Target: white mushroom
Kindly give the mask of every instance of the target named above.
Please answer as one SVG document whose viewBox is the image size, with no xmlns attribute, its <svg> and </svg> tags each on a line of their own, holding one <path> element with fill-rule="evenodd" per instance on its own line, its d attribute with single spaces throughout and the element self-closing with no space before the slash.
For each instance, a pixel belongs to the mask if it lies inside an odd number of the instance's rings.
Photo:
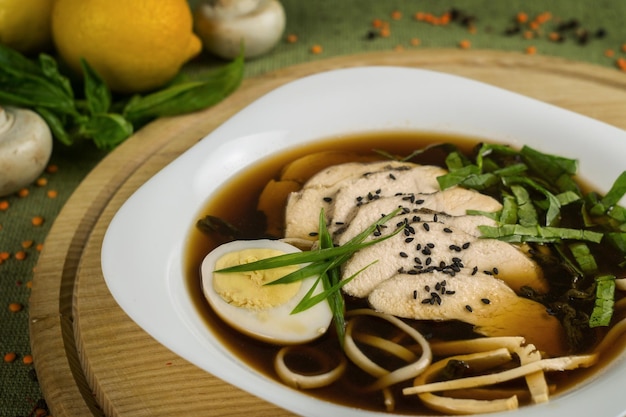
<svg viewBox="0 0 626 417">
<path fill-rule="evenodd" d="M 45 121 L 37 114 L 30 110 L 11 107 L 0 108 L 0 196 L 8 195 L 31 183 L 41 174 L 49 160 L 52 150 L 52 135 Z"/>
<path fill-rule="evenodd" d="M 282 35 L 285 27 L 285 14 L 282 4 L 276 0 L 206 0 L 198 6 L 195 12 L 195 29 L 202 41 L 206 50 L 223 58 L 230 59 L 238 57 L 243 41 L 244 49 L 244 54 L 246 58 L 256 57 L 267 52 L 278 42 Z"/>
</svg>

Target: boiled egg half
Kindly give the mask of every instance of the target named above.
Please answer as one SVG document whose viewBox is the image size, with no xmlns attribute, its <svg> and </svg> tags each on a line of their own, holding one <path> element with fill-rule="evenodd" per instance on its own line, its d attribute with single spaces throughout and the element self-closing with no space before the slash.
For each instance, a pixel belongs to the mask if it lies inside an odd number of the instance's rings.
<svg viewBox="0 0 626 417">
<path fill-rule="evenodd" d="M 218 273 L 214 271 L 232 266 L 247 263 L 288 253 L 301 252 L 297 247 L 278 240 L 260 239 L 235 241 L 224 244 L 211 251 L 204 259 L 201 266 L 202 285 L 204 295 L 216 314 L 234 329 L 262 341 L 282 345 L 297 344 L 310 341 L 324 334 L 327 330 L 332 319 L 332 313 L 327 301 L 325 300 L 302 312 L 291 314 L 293 310 L 317 281 L 318 276 L 312 276 L 296 282 L 286 284 L 264 285 L 267 283 L 276 280 L 301 267 L 297 265 L 258 271 Z M 323 292 L 322 283 L 318 282 L 314 294 Z"/>
</svg>

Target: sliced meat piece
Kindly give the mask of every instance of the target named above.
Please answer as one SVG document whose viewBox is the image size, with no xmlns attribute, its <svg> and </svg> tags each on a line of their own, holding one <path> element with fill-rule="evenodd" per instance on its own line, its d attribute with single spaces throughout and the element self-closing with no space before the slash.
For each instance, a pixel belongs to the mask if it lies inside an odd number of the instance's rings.
<svg viewBox="0 0 626 417">
<path fill-rule="evenodd" d="M 538 303 L 518 296 L 502 281 L 491 276 L 480 273 L 473 275 L 461 272 L 453 277 L 440 272 L 419 275 L 397 274 L 378 285 L 370 294 L 368 298 L 370 304 L 376 310 L 399 317 L 421 320 L 457 320 L 474 325 L 475 332 L 488 336 L 521 336 L 540 350 L 554 356 L 565 354 L 566 346 L 564 331 L 560 323 L 555 317 L 548 314 L 545 307 Z"/>
<path fill-rule="evenodd" d="M 342 273 L 344 279 L 357 274 L 351 281 L 344 285 L 343 289 L 347 294 L 364 299 L 379 284 L 399 272 L 418 274 L 438 270 L 453 275 L 463 270 L 473 272 L 487 271 L 506 282 L 515 292 L 519 292 L 522 286 L 529 286 L 540 292 L 547 292 L 548 285 L 539 266 L 518 248 L 512 244 L 493 239 L 481 239 L 442 223 L 415 221 L 408 224 L 403 231 L 385 240 L 356 252 L 343 266 Z M 396 227 L 389 227 L 381 230 L 382 236 L 391 233 Z"/>
<path fill-rule="evenodd" d="M 416 215 L 420 217 L 422 221 L 438 221 L 445 224 L 453 225 L 468 233 L 479 236 L 476 226 L 481 225 L 497 226 L 496 222 L 484 216 L 465 215 L 466 210 L 496 211 L 501 208 L 501 204 L 491 197 L 473 191 L 460 188 L 456 188 L 429 194 L 408 195 L 404 194 L 381 198 L 359 207 L 355 209 L 349 221 L 345 223 L 333 223 L 328 229 L 334 232 L 334 241 L 341 245 L 360 233 L 377 220 L 399 208 L 403 208 L 402 216 L 410 218 Z M 444 210 L 446 202 L 452 199 L 453 203 L 460 200 L 454 198 L 454 195 L 462 196 L 462 202 L 467 202 L 467 209 L 463 210 L 454 209 L 451 214 Z M 468 219 L 455 220 L 454 217 L 463 217 Z M 433 216 L 435 212 L 439 216 Z"/>
<path fill-rule="evenodd" d="M 474 190 L 454 187 L 445 190 L 427 194 L 417 194 L 410 192 L 403 193 L 376 199 L 353 209 L 344 221 L 329 225 L 329 230 L 336 234 L 348 232 L 349 235 L 354 236 L 378 219 L 399 207 L 411 210 L 427 209 L 437 212 L 441 212 L 453 216 L 465 215 L 468 210 L 478 210 L 486 212 L 495 212 L 501 209 L 502 205 L 495 199 Z M 341 238 L 346 242 L 350 238 Z"/>
<path fill-rule="evenodd" d="M 328 218 L 332 219 L 331 224 L 344 224 L 349 221 L 356 209 L 378 199 L 393 196 L 399 193 L 405 193 L 409 192 L 417 194 L 421 193 L 426 194 L 441 191 L 436 177 L 444 175 L 448 172 L 440 167 L 429 165 L 419 165 L 407 170 L 397 171 L 389 171 L 385 170 L 371 173 L 350 181 L 344 181 L 334 197 L 332 209 L 328 214 Z"/>
<path fill-rule="evenodd" d="M 313 176 L 304 184 L 303 188 L 320 187 L 330 187 L 335 185 L 346 179 L 357 178 L 375 172 L 394 168 L 397 169 L 408 169 L 417 166 L 417 164 L 390 160 L 382 160 L 384 161 L 366 162 L 353 162 L 336 165 L 323 170 Z"/>
<path fill-rule="evenodd" d="M 289 194 L 285 215 L 285 237 L 315 240 L 319 225 L 319 215 L 322 208 L 327 212 L 332 210 L 331 203 L 342 183 L 350 179 L 357 179 L 365 175 L 384 170 L 402 171 L 415 167 L 417 164 L 392 161 L 380 161 L 369 163 L 348 163 L 334 166 L 324 170 L 311 178 L 300 191 Z"/>
</svg>

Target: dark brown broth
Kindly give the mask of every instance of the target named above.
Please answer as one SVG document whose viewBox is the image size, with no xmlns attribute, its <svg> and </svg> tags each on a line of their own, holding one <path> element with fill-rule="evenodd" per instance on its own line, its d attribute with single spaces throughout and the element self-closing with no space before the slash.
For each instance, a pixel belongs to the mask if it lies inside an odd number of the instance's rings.
<svg viewBox="0 0 626 417">
<path fill-rule="evenodd" d="M 407 155 L 413 151 L 435 143 L 455 143 L 461 150 L 468 151 L 480 141 L 474 139 L 454 136 L 408 133 L 380 133 L 337 138 L 306 145 L 277 154 L 258 163 L 236 176 L 209 199 L 207 204 L 198 215 L 198 219 L 207 214 L 224 219 L 241 230 L 245 230 L 248 238 L 263 238 L 265 227 L 264 217 L 256 211 L 257 200 L 265 184 L 272 179 L 277 178 L 282 168 L 291 161 L 311 153 L 330 150 L 342 150 L 368 155 L 373 154 L 373 149 L 380 149 L 392 154 Z M 278 347 L 259 342 L 233 330 L 216 317 L 202 295 L 200 265 L 206 254 L 221 243 L 208 237 L 193 226 L 188 238 L 185 262 L 187 285 L 195 306 L 206 324 L 237 358 L 270 378 L 278 380 L 272 366 Z M 333 402 L 369 410 L 384 411 L 382 393 L 364 394 L 354 388 L 370 378 L 357 368 L 351 365 L 345 378 L 329 388 L 314 390 L 305 393 Z M 445 333 L 460 337 L 471 335 L 469 327 L 461 323 L 451 324 L 419 323 L 420 330 L 426 334 L 435 332 L 441 337 Z M 427 409 L 414 397 L 407 398 L 398 392 L 395 414 L 434 415 L 432 410 Z M 600 367 L 594 369 L 570 372 L 559 381 L 559 390 L 570 388 L 578 384 Z M 443 166 L 443 154 L 439 152 L 428 152 L 414 162 Z M 337 350 L 337 343 L 330 333 L 311 344 L 325 351 Z M 283 206 L 275 210 L 284 210 Z M 612 358 L 615 354 L 606 356 Z"/>
</svg>

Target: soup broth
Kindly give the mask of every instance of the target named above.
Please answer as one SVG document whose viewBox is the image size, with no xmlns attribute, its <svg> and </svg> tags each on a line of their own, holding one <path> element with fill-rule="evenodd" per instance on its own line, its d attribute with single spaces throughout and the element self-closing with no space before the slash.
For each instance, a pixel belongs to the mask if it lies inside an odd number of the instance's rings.
<svg viewBox="0 0 626 417">
<path fill-rule="evenodd" d="M 284 166 L 297 158 L 316 152 L 332 150 L 350 151 L 360 155 L 379 155 L 373 150 L 383 150 L 390 154 L 403 156 L 435 143 L 453 143 L 461 150 L 469 152 L 479 141 L 473 138 L 409 132 L 405 133 L 380 133 L 337 138 L 305 145 L 279 153 L 256 164 L 237 175 L 210 198 L 199 214 L 198 219 L 208 214 L 224 220 L 245 234 L 239 239 L 253 239 L 266 237 L 266 224 L 264 215 L 257 211 L 257 202 L 260 194 L 267 182 L 278 177 Z M 186 248 L 186 276 L 188 288 L 196 308 L 216 337 L 238 358 L 249 366 L 275 380 L 279 380 L 273 368 L 274 358 L 280 347 L 256 341 L 230 328 L 215 315 L 204 298 L 201 286 L 200 265 L 203 259 L 212 249 L 225 242 L 217 238 L 213 238 L 193 227 L 190 232 Z M 306 394 L 349 406 L 376 411 L 385 411 L 382 394 L 378 392 L 365 395 L 358 387 L 373 379 L 356 367 L 349 365 L 348 371 L 342 379 L 329 387 L 302 391 Z M 415 322 L 414 326 L 425 335 L 435 335 L 440 339 L 475 338 L 470 326 L 459 322 Z M 397 404 L 394 413 L 405 414 L 432 415 L 437 413 L 424 407 L 416 396 L 403 396 L 400 392 L 403 386 L 394 387 Z M 560 391 L 570 388 L 602 367 L 597 365 L 590 370 L 579 370 L 568 372 L 567 377 L 559 378 L 558 387 Z M 326 335 L 310 344 L 324 352 L 339 351 L 339 347 L 332 327 Z M 440 150 L 425 151 L 412 161 L 417 163 L 444 166 L 445 154 Z M 365 301 L 347 297 L 346 302 L 348 309 L 365 306 Z M 310 365 L 306 355 L 293 363 L 294 367 L 306 370 Z M 381 322 L 380 332 L 388 331 Z M 278 211 L 284 211 L 284 207 L 274 207 Z M 622 349 L 615 349 L 612 354 L 617 354 Z M 412 380 L 403 385 L 408 387 Z"/>
</svg>

